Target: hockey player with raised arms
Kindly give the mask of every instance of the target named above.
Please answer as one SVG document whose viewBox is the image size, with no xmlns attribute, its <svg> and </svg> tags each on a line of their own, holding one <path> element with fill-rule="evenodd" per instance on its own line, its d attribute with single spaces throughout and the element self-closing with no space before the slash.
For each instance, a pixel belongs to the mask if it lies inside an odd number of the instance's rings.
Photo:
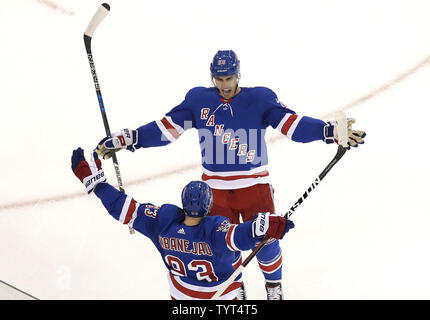
<svg viewBox="0 0 430 320">
<path fill-rule="evenodd" d="M 186 94 L 184 101 L 170 111 L 160 120 L 153 121 L 134 130 L 125 129 L 101 140 L 96 149 L 97 153 L 104 159 L 110 158 L 112 150 L 116 151 L 125 148 L 131 151 L 141 148 L 163 146 L 176 141 L 185 130 L 195 127 L 198 131 L 202 155 L 203 179 L 212 189 L 214 200 L 211 215 L 221 215 L 229 218 L 232 223 L 239 223 L 241 217 L 243 221 L 250 221 L 256 212 L 275 212 L 273 193 L 268 168 L 268 161 L 265 137 L 265 129 L 270 126 L 276 129 L 293 141 L 305 143 L 319 140 L 328 143 L 337 142 L 336 122 L 327 122 L 306 116 L 299 115 L 281 103 L 273 91 L 264 87 L 239 87 L 240 61 L 232 50 L 216 52 L 210 67 L 213 87 L 195 87 Z M 282 284 L 282 253 L 277 240 L 265 245 L 257 255 L 259 266 L 264 276 L 268 299 L 283 299 Z M 365 132 L 352 129 L 353 119 L 348 119 L 348 145 L 354 147 L 364 143 Z M 238 251 L 236 264 L 241 264 L 241 255 Z M 243 286 L 241 290 L 242 298 L 247 297 Z"/>
<path fill-rule="evenodd" d="M 73 172 L 85 186 L 88 193 L 94 192 L 101 201 L 111 216 L 146 236 L 153 242 L 159 252 L 168 271 L 168 279 L 171 298 L 177 300 L 200 299 L 210 299 L 235 270 L 233 265 L 236 251 L 253 249 L 265 236 L 272 238 L 280 239 L 294 226 L 293 222 L 278 215 L 269 215 L 269 213 L 257 213 L 253 219 L 245 223 L 233 224 L 226 218 L 222 216 L 208 216 L 213 204 L 213 197 L 211 189 L 204 181 L 192 181 L 185 186 L 181 195 L 183 208 L 170 204 L 165 204 L 159 207 L 149 203 L 140 203 L 130 196 L 108 184 L 98 156 L 95 151 L 89 161 L 85 159 L 83 149 L 79 148 L 73 151 L 71 162 Z M 226 300 L 236 300 L 242 283 L 242 278 L 240 274 L 235 280 L 224 292 L 219 299 Z"/>
</svg>

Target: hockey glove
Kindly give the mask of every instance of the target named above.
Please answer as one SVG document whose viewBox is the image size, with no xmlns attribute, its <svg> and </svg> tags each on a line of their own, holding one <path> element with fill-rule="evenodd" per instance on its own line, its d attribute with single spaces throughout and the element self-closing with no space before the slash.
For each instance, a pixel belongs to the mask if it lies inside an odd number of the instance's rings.
<svg viewBox="0 0 430 320">
<path fill-rule="evenodd" d="M 136 148 L 138 137 L 137 131 L 126 128 L 118 132 L 112 134 L 112 137 L 106 137 L 100 141 L 98 145 L 95 150 L 99 156 L 105 160 L 111 158 L 112 152 L 116 152 L 120 150 L 125 148 L 130 151 L 134 152 Z"/>
<path fill-rule="evenodd" d="M 365 131 L 353 130 L 351 125 L 355 123 L 355 119 L 351 119 L 347 119 L 348 146 L 347 148 L 348 150 L 352 147 L 358 147 L 359 144 L 365 143 L 363 139 L 366 135 Z M 324 141 L 329 144 L 334 142 L 338 143 L 337 125 L 335 121 L 329 121 L 324 128 Z"/>
<path fill-rule="evenodd" d="M 295 226 L 292 220 L 287 220 L 281 216 L 276 214 L 271 214 L 267 212 L 265 213 L 258 213 L 254 219 L 252 224 L 253 238 L 263 238 L 265 235 L 269 238 L 282 239 L 287 232 Z"/>
<path fill-rule="evenodd" d="M 83 150 L 79 147 L 78 149 L 74 150 L 71 158 L 72 166 L 71 166 L 74 173 L 80 180 L 85 186 L 89 195 L 93 191 L 97 184 L 101 182 L 106 182 L 106 178 L 104 172 L 102 168 L 101 161 L 98 157 L 96 152 L 93 152 L 92 156 L 90 161 L 86 161 Z"/>
</svg>

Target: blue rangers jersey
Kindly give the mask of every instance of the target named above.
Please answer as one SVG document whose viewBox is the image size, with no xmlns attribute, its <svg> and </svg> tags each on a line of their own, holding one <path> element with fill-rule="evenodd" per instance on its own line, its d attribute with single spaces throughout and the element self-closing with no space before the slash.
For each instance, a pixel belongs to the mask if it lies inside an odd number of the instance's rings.
<svg viewBox="0 0 430 320">
<path fill-rule="evenodd" d="M 190 90 L 187 94 L 184 101 L 169 112 L 161 120 L 151 122 L 138 128 L 138 137 L 137 148 L 146 147 L 162 146 L 176 141 L 185 130 L 192 128 L 198 129 L 202 158 L 203 173 L 202 178 L 211 188 L 220 189 L 231 189 L 244 188 L 260 183 L 271 183 L 267 168 L 268 160 L 265 138 L 265 133 L 268 126 L 277 129 L 291 140 L 304 143 L 323 139 L 324 121 L 304 116 L 297 115 L 294 111 L 283 105 L 272 90 L 264 87 L 247 88 L 243 87 L 239 93 L 231 99 L 226 100 L 220 95 L 215 87 L 208 88 L 197 87 Z"/>
<path fill-rule="evenodd" d="M 106 183 L 99 183 L 94 192 L 101 200 L 110 215 L 124 224 L 128 225 L 149 238 L 158 250 L 168 271 L 168 280 L 172 299 L 186 300 L 191 299 L 210 299 L 235 270 L 240 265 L 240 261 L 235 261 L 235 252 L 254 248 L 259 240 L 252 237 L 252 221 L 240 224 L 231 224 L 227 218 L 220 216 L 206 216 L 198 226 L 187 226 L 183 223 L 185 215 L 182 209 L 174 205 L 166 204 L 159 207 L 149 203 L 138 203 L 136 200 Z M 236 298 L 242 281 L 240 274 L 219 299 L 232 300 Z"/>
</svg>

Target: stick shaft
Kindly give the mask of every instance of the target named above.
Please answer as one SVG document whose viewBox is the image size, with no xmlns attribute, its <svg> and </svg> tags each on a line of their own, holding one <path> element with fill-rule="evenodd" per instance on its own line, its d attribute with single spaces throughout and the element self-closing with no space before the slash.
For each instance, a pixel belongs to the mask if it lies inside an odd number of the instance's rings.
<svg viewBox="0 0 430 320">
<path fill-rule="evenodd" d="M 237 278 L 244 268 L 245 267 L 244 264 L 241 264 L 232 274 L 222 285 L 219 289 L 211 299 L 212 300 L 217 300 L 232 282 Z"/>
<path fill-rule="evenodd" d="M 91 42 L 92 38 L 86 34 L 84 34 L 84 40 L 88 59 L 91 71 L 95 89 L 103 122 L 105 130 L 106 136 L 111 136 L 111 133 L 107 117 L 102 95 L 98 78 L 93 57 L 91 47 Z M 114 166 L 115 172 L 119 187 L 120 191 L 124 192 L 124 189 L 117 158 L 115 152 L 112 152 L 112 159 Z"/>
<path fill-rule="evenodd" d="M 88 59 L 90 66 L 92 75 L 97 97 L 102 118 L 105 130 L 106 136 L 111 136 L 111 133 L 107 117 L 102 95 L 94 62 L 90 46 L 91 42 L 91 38 L 85 35 L 86 38 L 85 43 L 90 45 L 86 45 L 87 49 L 87 53 Z M 118 162 L 115 152 L 112 152 L 112 159 L 120 191 L 124 192 L 124 189 Z"/>
<path fill-rule="evenodd" d="M 96 29 L 107 14 L 109 13 L 110 7 L 107 3 L 103 3 L 98 9 L 91 20 L 87 28 L 84 33 L 84 41 L 92 76 L 100 110 L 102 117 L 105 130 L 107 136 L 111 136 L 111 133 L 107 117 L 102 95 L 98 78 L 93 58 L 91 46 L 92 37 Z M 120 191 L 124 193 L 124 188 L 118 162 L 115 152 L 113 150 L 112 155 L 112 159 L 114 167 L 115 173 Z M 131 234 L 135 232 L 130 226 L 129 230 Z"/>
</svg>

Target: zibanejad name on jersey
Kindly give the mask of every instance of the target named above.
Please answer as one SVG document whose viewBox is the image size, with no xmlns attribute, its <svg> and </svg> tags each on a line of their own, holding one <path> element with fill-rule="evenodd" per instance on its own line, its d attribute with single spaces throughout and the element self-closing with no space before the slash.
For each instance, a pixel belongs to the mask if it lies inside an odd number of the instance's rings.
<svg viewBox="0 0 430 320">
<path fill-rule="evenodd" d="M 165 237 L 159 236 L 159 243 L 164 249 L 169 250 L 195 254 L 196 255 L 203 255 L 212 256 L 213 254 L 211 249 L 209 245 L 205 242 L 191 242 L 185 239 L 178 238 L 172 237 Z"/>
</svg>

